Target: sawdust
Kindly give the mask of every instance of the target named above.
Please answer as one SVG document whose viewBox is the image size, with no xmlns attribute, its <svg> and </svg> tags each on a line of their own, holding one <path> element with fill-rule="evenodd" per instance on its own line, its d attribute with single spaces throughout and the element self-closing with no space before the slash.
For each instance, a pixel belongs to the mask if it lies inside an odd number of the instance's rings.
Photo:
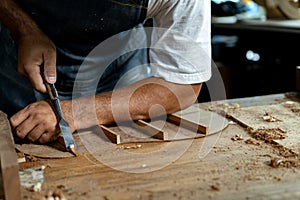
<svg viewBox="0 0 300 200">
<path fill-rule="evenodd" d="M 254 131 L 250 131 L 250 134 L 255 138 L 250 138 L 245 141 L 246 144 L 260 145 L 262 144 L 258 141 L 262 141 L 266 143 L 266 144 L 270 144 L 273 148 L 274 153 L 278 155 L 277 157 L 272 157 L 271 156 L 269 165 L 274 168 L 278 168 L 282 167 L 287 168 L 300 168 L 300 162 L 299 155 L 291 150 L 281 145 L 274 142 L 274 140 L 282 139 L 286 138 L 286 132 L 279 128 L 275 128 L 277 129 L 263 129 Z"/>
<path fill-rule="evenodd" d="M 293 108 L 290 110 L 294 113 L 300 113 L 300 109 L 294 108 Z"/>
<path fill-rule="evenodd" d="M 209 107 L 208 105 L 207 111 L 210 111 L 220 113 L 227 113 L 227 112 L 236 110 L 240 108 L 240 105 L 237 103 L 217 103 L 213 104 L 213 102 Z"/>
<path fill-rule="evenodd" d="M 270 159 L 270 163 L 269 165 L 274 168 L 284 167 L 285 168 L 300 168 L 300 162 L 299 155 L 291 150 L 291 149 L 286 148 L 283 146 L 274 142 L 274 140 L 283 139 L 287 138 L 286 137 L 286 131 L 283 130 L 279 128 L 275 128 L 277 129 L 262 129 L 254 131 L 250 131 L 250 133 L 255 139 L 252 138 L 245 141 L 246 145 L 247 144 L 261 145 L 260 144 L 258 140 L 263 141 L 268 144 L 271 144 L 274 150 L 274 153 L 278 155 L 280 157 L 273 157 Z"/>
<path fill-rule="evenodd" d="M 290 158 L 297 159 L 299 155 L 292 150 L 281 145 L 280 144 L 272 143 L 271 145 L 273 148 L 274 153 L 278 155 L 279 156 L 286 158 Z"/>
<path fill-rule="evenodd" d="M 66 198 L 62 191 L 61 190 L 57 190 L 53 191 L 49 190 L 45 196 L 45 199 L 48 200 L 54 200 L 52 199 L 59 200 L 66 200 Z"/>
<path fill-rule="evenodd" d="M 251 138 L 247 139 L 245 142 L 246 144 L 259 145 L 261 144 L 258 140 Z"/>
<path fill-rule="evenodd" d="M 284 167 L 287 168 L 295 168 L 295 167 L 299 168 L 300 166 L 300 160 L 298 159 L 285 159 L 279 158 L 275 157 L 277 158 L 272 158 L 270 162 L 270 166 L 272 166 L 274 168 Z"/>
<path fill-rule="evenodd" d="M 287 133 L 286 131 L 281 129 L 282 128 L 273 128 L 271 129 L 262 129 L 254 130 L 254 131 L 250 129 L 250 134 L 256 139 L 265 141 L 267 143 L 272 143 L 274 139 L 275 140 L 279 140 L 284 139 L 287 137 Z"/>
</svg>

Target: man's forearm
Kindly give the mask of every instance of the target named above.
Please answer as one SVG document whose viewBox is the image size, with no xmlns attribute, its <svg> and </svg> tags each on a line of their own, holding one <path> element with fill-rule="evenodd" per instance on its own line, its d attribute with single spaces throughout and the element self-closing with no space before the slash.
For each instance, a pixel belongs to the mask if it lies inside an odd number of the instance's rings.
<svg viewBox="0 0 300 200">
<path fill-rule="evenodd" d="M 39 31 L 38 27 L 35 23 L 26 12 L 24 12 L 22 8 L 18 5 L 17 1 L 13 0 L 2 0 L 0 6 L 0 20 L 10 31 L 13 36 L 13 38 L 17 41 L 21 38 L 19 37 L 25 36 L 32 33 L 33 32 Z"/>
<path fill-rule="evenodd" d="M 163 115 L 172 113 L 185 108 L 193 104 L 196 100 L 201 88 L 201 84 L 189 85 L 183 85 L 170 83 L 158 78 L 149 78 L 125 88 L 102 94 L 97 95 L 94 97 L 87 97 L 67 102 L 62 102 L 64 112 L 66 113 L 68 121 L 70 122 L 73 130 L 87 128 L 99 124 L 110 124 L 116 122 L 143 119 L 147 119 Z"/>
</svg>

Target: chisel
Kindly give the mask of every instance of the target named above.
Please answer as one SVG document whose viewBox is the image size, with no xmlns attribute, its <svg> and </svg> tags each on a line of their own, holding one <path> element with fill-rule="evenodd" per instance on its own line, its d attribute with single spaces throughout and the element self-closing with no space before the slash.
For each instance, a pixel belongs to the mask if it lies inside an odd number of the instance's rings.
<svg viewBox="0 0 300 200">
<path fill-rule="evenodd" d="M 57 116 L 59 121 L 59 125 L 64 142 L 66 149 L 66 150 L 70 152 L 76 156 L 78 156 L 78 154 L 76 150 L 76 145 L 71 131 L 69 125 L 65 119 L 64 119 L 61 107 L 60 102 L 57 91 L 54 85 L 47 82 L 44 77 L 43 73 L 42 71 L 42 76 L 44 79 L 44 83 L 46 87 L 48 95 L 49 95 L 54 111 Z"/>
</svg>

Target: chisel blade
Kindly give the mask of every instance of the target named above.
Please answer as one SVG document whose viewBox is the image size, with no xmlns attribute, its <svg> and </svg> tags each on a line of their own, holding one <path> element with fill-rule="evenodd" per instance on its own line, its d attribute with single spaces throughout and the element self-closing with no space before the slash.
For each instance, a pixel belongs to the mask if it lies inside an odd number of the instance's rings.
<svg viewBox="0 0 300 200">
<path fill-rule="evenodd" d="M 63 113 L 61 107 L 60 102 L 57 91 L 54 84 L 51 84 L 46 81 L 44 75 L 44 70 L 42 65 L 42 75 L 46 89 L 51 101 L 54 111 L 57 116 L 59 121 L 59 125 L 66 149 L 68 151 L 72 153 L 76 156 L 78 156 L 78 154 L 75 149 L 76 149 L 76 147 L 74 139 L 69 125 L 65 119 L 64 120 Z"/>
</svg>

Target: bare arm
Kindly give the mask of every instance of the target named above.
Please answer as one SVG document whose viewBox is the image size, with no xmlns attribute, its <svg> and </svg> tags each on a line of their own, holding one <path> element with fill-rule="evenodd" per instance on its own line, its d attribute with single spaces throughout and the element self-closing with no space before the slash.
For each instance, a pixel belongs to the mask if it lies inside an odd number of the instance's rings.
<svg viewBox="0 0 300 200">
<path fill-rule="evenodd" d="M 2 23 L 6 25 L 11 32 L 15 40 L 17 41 L 22 37 L 25 35 L 29 35 L 33 32 L 38 32 L 39 30 L 37 26 L 31 19 L 20 7 L 14 0 L 2 0 L 0 6 L 0 19 Z"/>
<path fill-rule="evenodd" d="M 44 34 L 26 12 L 25 13 L 15 0 L 2 0 L 0 6 L 0 20 L 10 31 L 12 35 L 18 46 L 18 69 L 19 73 L 28 77 L 32 84 L 35 89 L 42 92 L 46 92 L 46 89 L 43 83 L 42 78 L 40 74 L 40 68 L 42 64 L 44 64 L 44 68 L 46 80 L 50 83 L 54 83 L 56 80 L 56 51 L 55 46 L 51 40 Z"/>
<path fill-rule="evenodd" d="M 115 91 L 97 95 L 94 97 L 87 97 L 71 101 L 63 101 L 62 106 L 67 119 L 71 125 L 71 130 L 87 128 L 99 124 L 110 124 L 115 122 L 131 120 L 146 119 L 158 116 L 165 114 L 169 114 L 185 108 L 191 105 L 195 102 L 203 84 L 183 85 L 171 83 L 158 78 L 148 78 L 125 88 L 121 89 Z M 97 116 L 97 120 L 95 115 L 95 113 Z"/>
</svg>

